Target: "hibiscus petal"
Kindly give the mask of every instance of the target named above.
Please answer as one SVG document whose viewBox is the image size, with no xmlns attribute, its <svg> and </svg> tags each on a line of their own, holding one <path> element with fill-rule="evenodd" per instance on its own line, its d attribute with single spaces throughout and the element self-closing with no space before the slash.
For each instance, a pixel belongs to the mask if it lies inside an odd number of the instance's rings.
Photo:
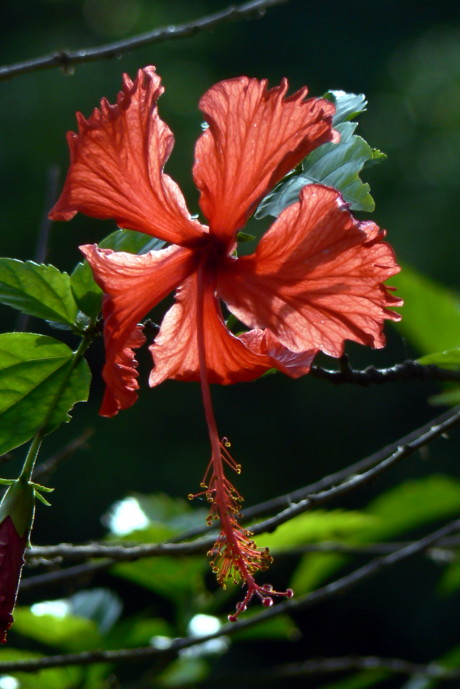
<svg viewBox="0 0 460 689">
<path fill-rule="evenodd" d="M 96 281 L 105 293 L 103 306 L 106 359 L 103 374 L 107 387 L 100 413 L 105 416 L 112 416 L 120 410 L 131 406 L 137 399 L 137 363 L 132 350 L 140 346 L 145 339 L 138 325 L 138 321 L 142 318 L 184 280 L 194 268 L 196 260 L 191 250 L 173 246 L 141 255 L 137 255 L 100 248 L 95 245 L 86 245 L 79 248 L 90 263 Z"/>
<path fill-rule="evenodd" d="M 270 330 L 253 329 L 240 335 L 240 339 L 255 353 L 259 353 L 268 357 L 272 367 L 275 368 L 293 378 L 297 378 L 306 374 L 310 371 L 311 365 L 315 356 L 318 353 L 316 349 L 300 352 L 294 352 L 283 345 L 274 337 Z"/>
<path fill-rule="evenodd" d="M 120 410 L 128 408 L 136 402 L 138 397 L 137 390 L 139 389 L 137 368 L 138 363 L 135 357 L 135 350 L 142 346 L 146 339 L 143 333 L 142 326 L 136 325 L 126 341 L 123 348 L 118 347 L 111 357 L 107 356 L 106 363 L 103 370 L 103 376 L 106 386 L 103 401 L 99 412 L 101 416 L 111 417 L 117 414 Z"/>
<path fill-rule="evenodd" d="M 338 139 L 338 135 L 332 129 L 332 116 L 335 111 L 334 105 L 327 100 L 315 98 L 305 99 L 307 87 L 286 98 L 287 84 L 285 79 L 279 86 L 267 91 L 267 81 L 241 77 L 218 83 L 206 92 L 200 102 L 200 108 L 204 113 L 209 126 L 197 142 L 195 154 L 194 176 L 195 182 L 201 193 L 200 205 L 215 234 L 229 239 L 235 231 L 242 227 L 262 197 L 288 172 L 292 169 L 312 150 L 322 143 Z"/>
<path fill-rule="evenodd" d="M 169 128 L 159 117 L 156 102 L 164 90 L 153 66 L 139 71 L 134 83 L 126 74 L 123 78 L 123 90 L 119 92 L 115 105 L 102 98 L 100 109 L 96 108 L 88 120 L 77 112 L 78 134 L 70 131 L 67 136 L 70 152 L 71 163 L 61 196 L 48 217 L 54 220 L 69 220 L 78 212 L 101 219 L 113 219 L 122 227 L 143 232 L 176 244 L 184 244 L 202 235 L 201 225 L 190 218 L 182 193 L 174 181 L 162 171 L 172 149 L 174 138 Z"/>
<path fill-rule="evenodd" d="M 150 348 L 155 365 L 149 380 L 150 386 L 156 386 L 168 378 L 187 381 L 200 381 L 200 368 L 197 333 L 198 275 L 194 274 L 181 286 L 176 295 L 176 302 L 165 315 L 158 335 Z M 211 289 L 205 289 L 203 309 L 204 333 L 204 342 L 206 354 L 206 376 L 209 383 L 228 384 L 252 380 L 274 366 L 269 357 L 261 353 L 253 352 L 245 345 L 243 340 L 235 336 L 227 329 L 221 313 L 219 304 Z"/>
<path fill-rule="evenodd" d="M 231 262 L 221 271 L 218 284 L 219 293 L 230 309 L 243 323 L 252 328 L 269 328 L 277 340 L 294 353 L 317 349 L 337 358 L 343 353 L 344 343 L 347 339 L 375 347 L 384 347 L 383 319 L 399 320 L 400 315 L 390 311 L 389 307 L 402 305 L 402 301 L 393 296 L 383 282 L 399 271 L 393 251 L 388 244 L 382 241 L 384 235 L 374 223 L 359 223 L 352 216 L 337 190 L 319 185 L 309 185 L 302 190 L 300 201 L 286 209 L 261 240 L 254 254 Z"/>
</svg>

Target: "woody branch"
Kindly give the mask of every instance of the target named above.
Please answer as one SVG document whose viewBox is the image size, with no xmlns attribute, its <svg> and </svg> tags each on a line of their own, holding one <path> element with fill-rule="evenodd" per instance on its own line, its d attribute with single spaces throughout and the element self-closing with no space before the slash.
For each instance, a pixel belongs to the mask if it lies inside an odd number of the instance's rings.
<svg viewBox="0 0 460 689">
<path fill-rule="evenodd" d="M 68 72 L 80 64 L 105 59 L 112 59 L 120 57 L 124 53 L 149 45 L 170 40 L 188 37 L 205 30 L 211 30 L 223 23 L 233 20 L 240 20 L 254 18 L 260 18 L 270 7 L 288 2 L 290 0 L 251 0 L 240 5 L 232 5 L 224 10 L 185 23 L 158 28 L 125 40 L 110 43 L 98 47 L 74 50 L 63 50 L 37 58 L 23 61 L 7 66 L 0 67 L 0 80 L 8 80 L 21 74 L 58 67 Z"/>
<path fill-rule="evenodd" d="M 309 375 L 325 380 L 334 384 L 355 384 L 366 387 L 375 384 L 407 380 L 427 380 L 431 379 L 446 382 L 460 382 L 460 371 L 443 368 L 433 364 L 425 365 L 413 360 L 408 360 L 390 367 L 381 369 L 371 366 L 363 370 L 354 369 L 350 366 L 348 357 L 344 356 L 340 361 L 341 365 L 339 370 L 332 370 L 317 366 L 312 367 Z"/>
<path fill-rule="evenodd" d="M 280 512 L 252 526 L 251 530 L 255 533 L 262 533 L 273 529 L 298 514 L 342 496 L 370 482 L 395 465 L 452 428 L 460 421 L 460 405 L 453 410 L 446 412 L 380 451 L 341 471 L 326 477 L 317 483 L 308 485 L 294 493 L 284 495 L 255 507 L 245 512 L 244 519 L 259 513 L 265 513 L 281 508 Z M 213 543 L 215 536 L 185 543 L 166 542 L 158 544 L 135 546 L 115 546 L 89 545 L 77 546 L 66 544 L 52 546 L 32 547 L 28 553 L 28 559 L 45 558 L 59 558 L 69 560 L 78 560 L 101 557 L 110 558 L 104 566 L 109 567 L 113 562 L 162 555 L 181 555 L 205 552 Z M 190 534 L 183 534 L 184 539 Z"/>
<path fill-rule="evenodd" d="M 406 659 L 369 656 L 343 656 L 345 657 L 316 658 L 300 663 L 291 663 L 273 667 L 268 670 L 260 669 L 254 673 L 248 672 L 235 674 L 227 671 L 225 675 L 214 675 L 212 679 L 213 685 L 217 682 L 219 686 L 234 685 L 236 681 L 244 681 L 253 684 L 264 684 L 282 679 L 343 673 L 349 671 L 362 671 L 379 670 L 387 673 L 421 677 L 443 681 L 459 680 L 460 676 L 460 669 L 446 667 L 438 663 L 415 663 Z M 203 683 L 206 687 L 209 683 L 206 678 Z"/>
<path fill-rule="evenodd" d="M 174 640 L 166 650 L 152 647 L 106 651 L 87 652 L 45 657 L 35 660 L 0 662 L 0 673 L 7 673 L 15 671 L 34 672 L 41 669 L 74 665 L 86 665 L 103 662 L 116 662 L 173 657 L 180 651 L 223 636 L 229 636 L 237 632 L 284 613 L 292 613 L 297 610 L 307 608 L 327 600 L 348 590 L 385 569 L 396 565 L 423 552 L 437 543 L 460 529 L 460 520 L 457 519 L 437 530 L 401 549 L 383 557 L 375 558 L 363 566 L 319 589 L 294 599 L 288 599 L 271 608 L 267 608 L 250 617 L 242 618 L 238 622 L 225 624 L 219 631 L 206 636 L 181 638 Z"/>
</svg>

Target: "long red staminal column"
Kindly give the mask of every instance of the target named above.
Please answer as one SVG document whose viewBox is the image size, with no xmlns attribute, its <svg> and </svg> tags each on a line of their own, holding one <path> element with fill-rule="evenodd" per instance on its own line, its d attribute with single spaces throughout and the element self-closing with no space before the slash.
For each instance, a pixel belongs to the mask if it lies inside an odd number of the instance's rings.
<svg viewBox="0 0 460 689">
<path fill-rule="evenodd" d="M 244 599 L 237 604 L 235 614 L 229 616 L 229 621 L 236 621 L 238 614 L 246 610 L 247 605 L 254 595 L 261 599 L 263 606 L 270 607 L 273 603 L 273 595 L 292 597 L 293 593 L 289 588 L 286 592 L 275 592 L 270 584 L 258 585 L 254 578 L 255 572 L 267 570 L 272 559 L 267 548 L 259 550 L 252 538 L 252 533 L 239 525 L 238 518 L 243 499 L 225 475 L 225 465 L 238 474 L 241 472 L 241 466 L 235 462 L 229 451 L 230 444 L 226 437 L 220 440 L 213 409 L 209 382 L 207 376 L 204 313 L 204 282 L 206 275 L 202 264 L 198 271 L 197 335 L 202 397 L 211 445 L 211 457 L 201 485 L 204 494 L 211 505 L 208 520 L 210 526 L 215 520 L 220 522 L 220 534 L 209 554 L 211 558 L 211 567 L 221 585 L 225 587 L 227 581 L 231 580 L 235 583 L 243 582 L 247 589 Z"/>
</svg>

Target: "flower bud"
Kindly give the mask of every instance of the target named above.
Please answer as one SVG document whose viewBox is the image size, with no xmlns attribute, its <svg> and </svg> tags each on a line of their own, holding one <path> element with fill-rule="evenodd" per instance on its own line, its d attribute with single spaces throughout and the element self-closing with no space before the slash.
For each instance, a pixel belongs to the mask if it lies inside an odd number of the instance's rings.
<svg viewBox="0 0 460 689">
<path fill-rule="evenodd" d="M 24 552 L 27 547 L 34 514 L 34 487 L 27 482 L 17 479 L 7 490 L 0 505 L 0 643 L 6 643 L 6 635 L 13 622 L 13 611 L 16 601 L 21 574 L 24 563 Z"/>
</svg>

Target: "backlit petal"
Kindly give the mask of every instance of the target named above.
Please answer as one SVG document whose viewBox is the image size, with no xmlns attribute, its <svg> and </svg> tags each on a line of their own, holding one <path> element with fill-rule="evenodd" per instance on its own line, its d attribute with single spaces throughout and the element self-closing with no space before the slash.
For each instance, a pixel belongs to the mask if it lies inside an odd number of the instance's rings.
<svg viewBox="0 0 460 689">
<path fill-rule="evenodd" d="M 144 345 L 145 339 L 141 325 L 136 325 L 126 341 L 124 346 L 115 350 L 110 358 L 106 356 L 106 363 L 103 370 L 103 376 L 106 386 L 103 401 L 99 412 L 101 416 L 108 417 L 116 415 L 120 410 L 128 408 L 136 402 L 138 397 L 137 390 L 139 389 L 137 368 L 138 364 L 135 355 L 135 350 Z"/>
<path fill-rule="evenodd" d="M 283 80 L 280 86 L 267 90 L 267 81 L 241 77 L 218 83 L 206 92 L 199 103 L 209 126 L 197 142 L 195 155 L 194 176 L 195 182 L 201 193 L 200 206 L 210 225 L 213 233 L 222 237 L 230 238 L 234 232 L 242 227 L 261 199 L 283 176 L 292 169 L 312 150 L 322 143 L 338 138 L 331 125 L 332 117 L 335 111 L 333 104 L 326 100 L 315 98 L 305 99 L 307 87 L 286 98 L 287 81 Z"/>
<path fill-rule="evenodd" d="M 78 212 L 97 218 L 112 219 L 121 227 L 140 231 L 176 244 L 184 244 L 200 235 L 202 231 L 199 224 L 190 218 L 182 193 L 174 181 L 162 171 L 175 141 L 170 130 L 158 115 L 157 100 L 164 90 L 154 67 L 147 67 L 139 71 L 134 83 L 126 74 L 123 78 L 123 90 L 119 92 L 116 104 L 112 105 L 105 99 L 101 100 L 100 109 L 96 108 L 88 120 L 77 112 L 78 134 L 70 131 L 67 136 L 70 150 L 71 163 L 61 196 L 49 215 L 54 220 L 69 220 Z"/>
<path fill-rule="evenodd" d="M 219 276 L 218 291 L 233 313 L 250 328 L 269 328 L 277 340 L 294 352 L 320 350 L 334 357 L 342 355 L 345 339 L 376 347 L 384 346 L 383 325 L 384 319 L 399 320 L 399 314 L 390 311 L 389 307 L 401 305 L 402 301 L 391 295 L 382 282 L 399 271 L 392 249 L 383 239 L 384 235 L 374 223 L 360 223 L 355 220 L 338 192 L 333 189 L 318 185 L 309 185 L 302 190 L 300 201 L 286 209 L 261 240 L 255 254 L 229 263 Z"/>
<path fill-rule="evenodd" d="M 300 352 L 294 352 L 283 345 L 276 339 L 270 330 L 253 329 L 240 335 L 239 337 L 251 351 L 268 357 L 272 368 L 275 368 L 293 378 L 297 378 L 306 374 L 310 371 L 313 360 L 317 353 L 316 349 Z"/>
<path fill-rule="evenodd" d="M 106 359 L 103 376 L 107 386 L 107 390 L 101 410 L 102 415 L 111 416 L 119 411 L 132 405 L 137 399 L 137 379 L 136 362 L 132 350 L 143 343 L 143 338 L 137 325 L 140 320 L 147 315 L 152 308 L 162 300 L 186 278 L 194 268 L 196 258 L 191 250 L 174 246 L 158 251 L 154 251 L 141 255 L 136 255 L 99 248 L 95 245 L 85 245 L 80 248 L 90 264 L 96 281 L 105 293 L 103 306 Z"/>
<path fill-rule="evenodd" d="M 158 335 L 150 348 L 155 365 L 150 377 L 150 386 L 156 386 L 168 378 L 177 380 L 200 381 L 200 371 L 197 334 L 197 274 L 193 274 L 177 292 L 176 302 L 165 315 Z M 223 320 L 219 304 L 210 289 L 205 289 L 203 306 L 207 380 L 211 383 L 230 384 L 254 379 L 273 366 L 269 358 L 261 353 L 254 353 L 242 341 L 228 330 Z"/>
</svg>

